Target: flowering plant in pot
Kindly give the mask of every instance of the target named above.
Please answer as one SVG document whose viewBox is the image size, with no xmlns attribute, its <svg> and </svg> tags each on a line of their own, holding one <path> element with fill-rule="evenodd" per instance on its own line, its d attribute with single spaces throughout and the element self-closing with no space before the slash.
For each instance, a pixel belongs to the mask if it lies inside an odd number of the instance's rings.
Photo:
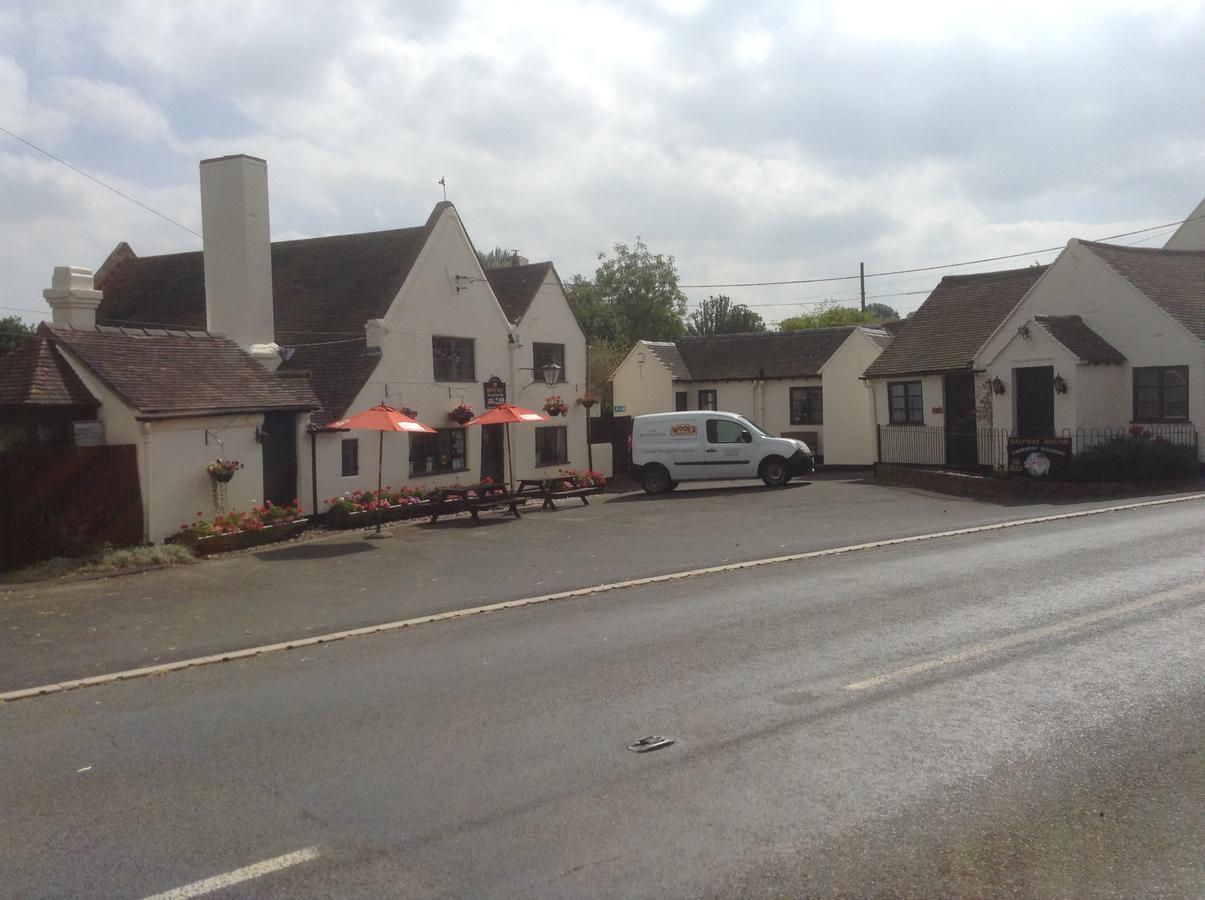
<svg viewBox="0 0 1205 900">
<path fill-rule="evenodd" d="M 577 403 L 589 410 L 599 402 L 599 398 L 591 392 L 587 391 L 582 397 L 578 398 Z"/>
<path fill-rule="evenodd" d="M 546 398 L 542 408 L 549 416 L 568 415 L 569 409 L 568 405 L 558 396 L 554 395 Z"/>
<path fill-rule="evenodd" d="M 241 463 L 235 460 L 224 460 L 219 458 L 208 464 L 206 470 L 209 476 L 215 481 L 225 483 L 231 480 L 235 472 L 244 467 Z"/>
<path fill-rule="evenodd" d="M 463 403 L 452 409 L 448 414 L 449 418 L 461 425 L 463 425 L 475 417 L 475 413 L 471 405 Z"/>
</svg>

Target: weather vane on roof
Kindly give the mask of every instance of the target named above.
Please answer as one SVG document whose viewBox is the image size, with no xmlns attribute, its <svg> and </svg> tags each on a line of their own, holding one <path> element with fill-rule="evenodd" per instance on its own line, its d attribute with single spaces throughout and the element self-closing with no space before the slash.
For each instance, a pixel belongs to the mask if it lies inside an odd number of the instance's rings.
<svg viewBox="0 0 1205 900">
<path fill-rule="evenodd" d="M 446 181 L 444 176 L 441 176 L 437 183 L 440 184 L 443 189 L 443 199 L 446 203 L 447 198 L 446 189 Z"/>
</svg>

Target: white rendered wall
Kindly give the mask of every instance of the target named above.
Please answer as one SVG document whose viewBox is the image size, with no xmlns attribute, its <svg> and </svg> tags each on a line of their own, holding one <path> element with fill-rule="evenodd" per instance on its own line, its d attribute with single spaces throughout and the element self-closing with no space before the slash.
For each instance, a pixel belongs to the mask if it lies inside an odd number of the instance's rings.
<svg viewBox="0 0 1205 900">
<path fill-rule="evenodd" d="M 560 286 L 550 272 L 515 329 L 519 342 L 508 344 L 512 365 L 508 386 L 508 400 L 520 406 L 540 412 L 547 397 L 558 396 L 569 406 L 568 416 L 558 416 L 539 426 L 511 426 L 516 478 L 550 477 L 563 468 L 586 469 L 588 463 L 586 409 L 576 402 L 587 390 L 587 365 L 585 337 Z M 536 466 L 535 427 L 567 426 L 568 462 L 545 467 Z M 533 347 L 536 342 L 563 344 L 565 348 L 564 375 L 565 381 L 551 388 L 544 384 L 541 374 L 533 371 Z"/>
<path fill-rule="evenodd" d="M 876 461 L 876 439 L 872 388 L 860 376 L 883 350 L 861 330 L 855 330 L 822 367 L 824 460 L 826 465 L 870 465 Z"/>
<path fill-rule="evenodd" d="M 1074 431 L 1077 426 L 1076 403 L 1078 396 L 1092 388 L 1080 380 L 1076 358 L 1039 325 L 1029 320 L 1028 327 L 1030 336 L 1025 338 L 1015 331 L 1004 349 L 986 369 L 988 379 L 999 378 L 1005 386 L 1005 394 L 993 394 L 992 405 L 993 427 L 1014 432 L 1016 427 L 1018 396 L 1014 369 L 1050 366 L 1055 374 L 1061 375 L 1068 383 L 1069 389 L 1065 394 L 1054 393 L 1054 426 L 1056 435 L 1067 429 Z"/>
<path fill-rule="evenodd" d="M 657 358 L 644 341 L 636 344 L 613 374 L 611 380 L 614 405 L 623 407 L 622 415 L 636 416 L 675 410 L 675 391 L 686 389 L 686 385 L 675 385 L 670 372 Z"/>
</svg>

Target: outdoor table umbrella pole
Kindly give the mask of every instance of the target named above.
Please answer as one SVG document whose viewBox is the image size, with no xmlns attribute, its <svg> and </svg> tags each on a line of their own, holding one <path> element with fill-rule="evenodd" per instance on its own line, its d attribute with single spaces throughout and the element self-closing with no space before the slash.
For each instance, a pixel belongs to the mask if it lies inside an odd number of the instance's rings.
<svg viewBox="0 0 1205 900">
<path fill-rule="evenodd" d="M 531 423 L 548 421 L 548 417 L 536 412 L 508 403 L 504 403 L 490 409 L 466 423 L 466 426 L 503 424 L 505 427 L 507 456 L 510 479 L 507 489 L 513 491 L 514 479 L 514 467 L 509 424 L 513 422 L 526 423 Z"/>
<path fill-rule="evenodd" d="M 379 431 L 378 460 L 378 486 L 375 499 L 377 515 L 375 532 L 373 536 L 382 536 L 381 526 L 383 515 L 381 500 L 383 473 L 383 436 L 386 431 L 397 432 L 414 432 L 436 434 L 436 430 L 429 427 L 388 405 L 382 404 L 332 423 L 332 428 L 374 430 Z"/>
</svg>

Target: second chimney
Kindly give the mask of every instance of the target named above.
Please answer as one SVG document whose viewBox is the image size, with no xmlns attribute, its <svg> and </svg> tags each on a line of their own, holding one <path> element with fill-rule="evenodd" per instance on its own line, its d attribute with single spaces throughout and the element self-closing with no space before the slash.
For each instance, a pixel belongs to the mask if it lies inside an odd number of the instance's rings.
<svg viewBox="0 0 1205 900">
<path fill-rule="evenodd" d="M 280 363 L 279 348 L 275 342 L 266 160 L 244 155 L 235 155 L 205 160 L 200 163 L 200 177 L 207 327 L 211 331 L 223 333 L 272 370 Z"/>
</svg>

